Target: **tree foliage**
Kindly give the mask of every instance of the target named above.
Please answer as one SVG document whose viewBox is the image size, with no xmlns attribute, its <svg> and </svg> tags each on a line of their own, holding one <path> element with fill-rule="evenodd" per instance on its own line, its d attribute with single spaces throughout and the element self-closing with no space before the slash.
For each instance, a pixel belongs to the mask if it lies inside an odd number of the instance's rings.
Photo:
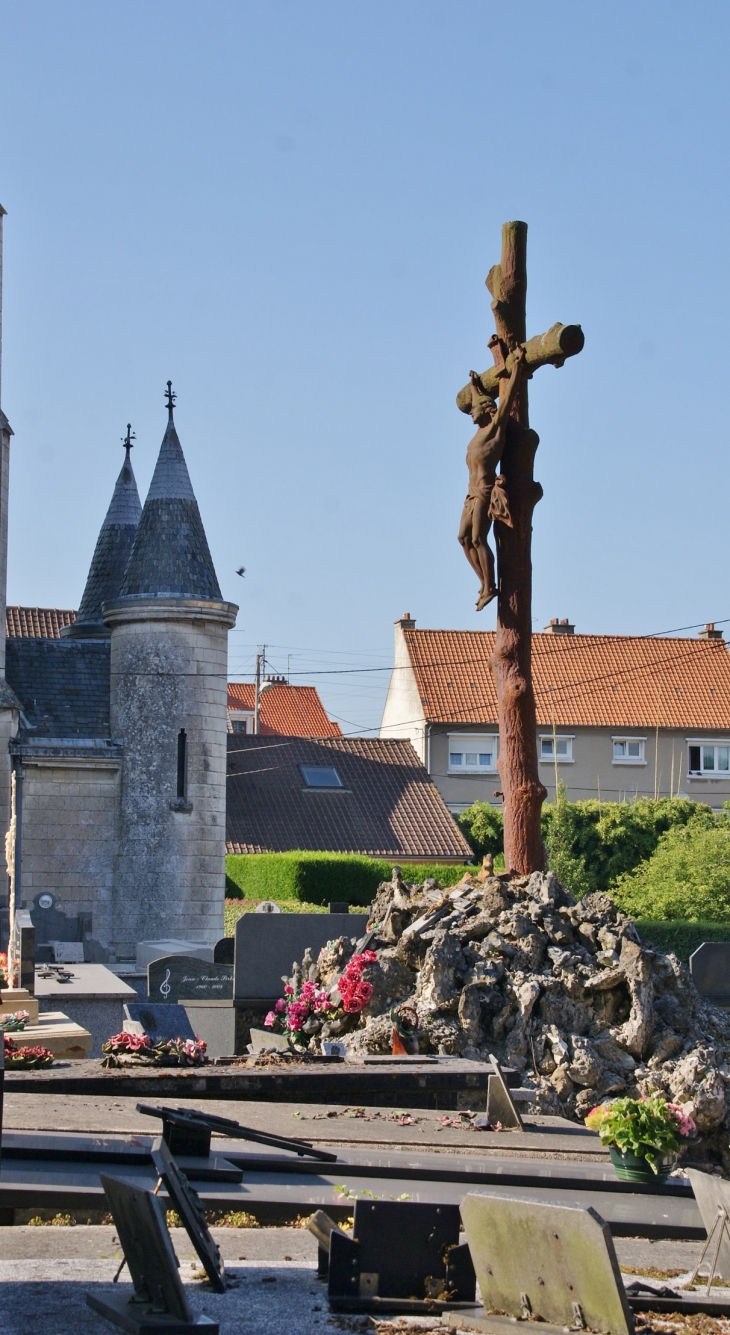
<svg viewBox="0 0 730 1335">
<path fill-rule="evenodd" d="M 730 820 L 725 812 L 718 818 L 698 814 L 683 826 L 675 826 L 663 834 L 653 855 L 630 873 L 619 877 L 612 891 L 613 897 L 623 910 L 638 918 L 695 922 L 702 920 L 730 923 Z"/>
</svg>

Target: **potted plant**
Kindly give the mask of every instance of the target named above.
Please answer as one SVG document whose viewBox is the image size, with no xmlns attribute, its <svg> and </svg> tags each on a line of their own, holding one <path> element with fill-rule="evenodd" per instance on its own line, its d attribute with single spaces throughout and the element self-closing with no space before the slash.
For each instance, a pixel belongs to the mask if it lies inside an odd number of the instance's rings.
<svg viewBox="0 0 730 1335">
<path fill-rule="evenodd" d="M 645 1098 L 620 1098 L 593 1108 L 585 1119 L 586 1126 L 597 1131 L 602 1143 L 608 1146 L 617 1177 L 621 1180 L 633 1182 L 664 1182 L 675 1166 L 682 1141 L 696 1134 L 696 1124 L 678 1105 L 669 1102 L 660 1094 L 654 1093 Z"/>
</svg>

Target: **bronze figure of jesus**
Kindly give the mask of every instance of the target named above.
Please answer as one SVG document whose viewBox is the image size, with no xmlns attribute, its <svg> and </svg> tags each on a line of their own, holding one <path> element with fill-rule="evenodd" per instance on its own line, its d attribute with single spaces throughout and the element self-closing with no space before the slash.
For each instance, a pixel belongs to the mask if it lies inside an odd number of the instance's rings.
<svg viewBox="0 0 730 1335">
<path fill-rule="evenodd" d="M 486 539 L 494 518 L 511 526 L 509 503 L 503 480 L 496 471 L 502 457 L 511 409 L 524 372 L 525 360 L 525 346 L 518 346 L 513 353 L 511 374 L 499 396 L 499 405 L 485 392 L 478 374 L 470 372 L 472 396 L 470 413 L 477 430 L 467 446 L 466 461 L 469 473 L 469 486 L 462 513 L 458 539 L 471 566 L 481 582 L 475 609 L 482 610 L 497 594 L 494 555 Z"/>
</svg>

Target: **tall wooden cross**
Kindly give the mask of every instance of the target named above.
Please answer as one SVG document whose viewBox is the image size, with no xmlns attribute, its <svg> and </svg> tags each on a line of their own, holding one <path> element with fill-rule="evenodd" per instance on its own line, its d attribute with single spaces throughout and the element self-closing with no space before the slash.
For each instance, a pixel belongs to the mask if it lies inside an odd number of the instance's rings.
<svg viewBox="0 0 730 1335">
<path fill-rule="evenodd" d="M 491 661 L 498 701 L 500 745 L 499 768 L 503 799 L 505 862 L 507 870 L 522 875 L 544 869 L 544 851 L 540 824 L 541 806 L 547 794 L 538 774 L 536 715 L 531 659 L 532 616 L 531 611 L 532 577 L 531 542 L 533 509 L 543 493 L 532 472 L 539 436 L 529 428 L 527 379 L 541 365 L 562 366 L 566 358 L 581 352 L 585 340 L 580 326 L 556 324 L 545 333 L 526 340 L 526 261 L 527 223 L 516 221 L 503 224 L 501 261 L 491 269 L 485 282 L 491 295 L 496 331 L 489 343 L 495 365 L 477 377 L 485 395 L 496 398 L 509 379 L 514 349 L 524 344 L 526 374 L 513 401 L 501 463 L 513 525 L 495 522 L 498 573 L 498 606 L 495 650 Z M 456 405 L 465 413 L 472 411 L 473 381 L 459 392 Z"/>
</svg>

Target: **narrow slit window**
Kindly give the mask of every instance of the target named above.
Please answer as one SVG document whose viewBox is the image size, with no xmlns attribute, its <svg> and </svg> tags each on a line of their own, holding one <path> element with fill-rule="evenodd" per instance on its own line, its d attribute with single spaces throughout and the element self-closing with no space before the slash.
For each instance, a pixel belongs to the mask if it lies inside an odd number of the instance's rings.
<svg viewBox="0 0 730 1335">
<path fill-rule="evenodd" d="M 178 733 L 177 754 L 177 799 L 185 799 L 187 795 L 187 739 L 185 730 L 183 729 Z"/>
</svg>

